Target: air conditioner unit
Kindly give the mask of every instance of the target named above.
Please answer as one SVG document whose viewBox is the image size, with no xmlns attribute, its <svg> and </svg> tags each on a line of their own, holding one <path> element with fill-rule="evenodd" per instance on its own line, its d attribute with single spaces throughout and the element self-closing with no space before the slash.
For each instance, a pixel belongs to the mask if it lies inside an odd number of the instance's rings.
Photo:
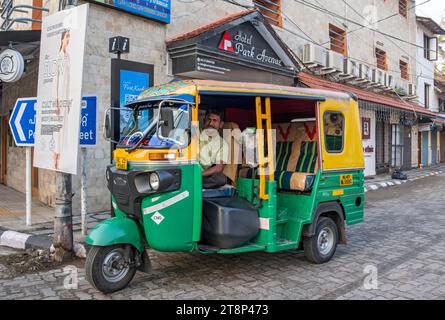
<svg viewBox="0 0 445 320">
<path fill-rule="evenodd" d="M 327 53 L 327 59 L 326 70 L 331 70 L 335 72 L 339 72 L 343 73 L 344 69 L 344 56 L 334 51 L 330 50 Z"/>
<path fill-rule="evenodd" d="M 343 71 L 344 76 L 346 76 L 352 78 L 359 78 L 360 76 L 360 65 L 357 61 L 347 58 L 349 59 L 345 59 L 344 64 L 344 73 Z"/>
<path fill-rule="evenodd" d="M 407 89 L 408 96 L 415 96 L 417 95 L 416 88 L 415 84 L 413 83 L 408 83 L 408 91 Z"/>
<path fill-rule="evenodd" d="M 307 43 L 309 44 L 305 44 L 303 54 L 303 63 L 309 65 L 308 67 L 325 66 L 326 66 L 327 59 L 326 54 L 326 50 L 319 46 L 315 45 L 311 43 Z"/>
<path fill-rule="evenodd" d="M 382 70 L 378 69 L 372 69 L 372 83 L 373 83 L 372 87 L 376 87 L 376 88 L 384 86 L 384 73 Z"/>
<path fill-rule="evenodd" d="M 359 78 L 362 80 L 367 80 L 365 81 L 370 82 L 372 81 L 372 77 L 371 68 L 370 66 L 364 64 L 360 64 L 359 67 Z"/>
<path fill-rule="evenodd" d="M 386 77 L 386 87 L 389 89 L 393 89 L 394 87 L 394 76 L 389 74 L 387 74 Z"/>
</svg>

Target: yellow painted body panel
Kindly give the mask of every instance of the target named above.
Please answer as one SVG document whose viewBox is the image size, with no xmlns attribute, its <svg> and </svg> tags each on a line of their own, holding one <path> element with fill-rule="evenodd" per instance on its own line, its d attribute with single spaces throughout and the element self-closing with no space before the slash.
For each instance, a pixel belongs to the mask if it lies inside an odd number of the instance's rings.
<svg viewBox="0 0 445 320">
<path fill-rule="evenodd" d="M 347 100 L 349 101 L 328 99 L 325 101 L 320 103 L 319 111 L 320 125 L 320 133 L 322 144 L 322 169 L 325 170 L 349 169 L 356 168 L 364 168 L 364 159 L 361 135 L 360 120 L 358 103 L 352 99 Z M 344 119 L 344 146 L 342 152 L 336 153 L 327 153 L 325 145 L 325 138 L 324 115 L 325 111 L 335 111 L 343 113 Z"/>
</svg>

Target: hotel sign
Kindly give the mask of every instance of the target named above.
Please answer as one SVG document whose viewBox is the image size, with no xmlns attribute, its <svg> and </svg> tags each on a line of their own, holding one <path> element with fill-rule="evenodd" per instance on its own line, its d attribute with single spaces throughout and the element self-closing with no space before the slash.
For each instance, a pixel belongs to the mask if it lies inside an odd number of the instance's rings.
<svg viewBox="0 0 445 320">
<path fill-rule="evenodd" d="M 239 58 L 250 60 L 257 63 L 264 64 L 276 67 L 282 68 L 284 65 L 282 61 L 267 42 L 266 42 L 264 38 L 253 26 L 250 22 L 247 22 L 229 30 L 225 31 L 220 35 L 203 42 L 203 45 L 213 49 L 217 48 L 220 51 L 237 56 Z"/>
</svg>

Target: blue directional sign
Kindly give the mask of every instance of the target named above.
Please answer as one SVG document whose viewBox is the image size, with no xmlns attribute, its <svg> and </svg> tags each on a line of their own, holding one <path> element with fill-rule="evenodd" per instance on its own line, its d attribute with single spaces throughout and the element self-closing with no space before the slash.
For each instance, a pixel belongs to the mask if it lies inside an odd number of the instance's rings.
<svg viewBox="0 0 445 320">
<path fill-rule="evenodd" d="M 97 97 L 93 96 L 87 96 L 82 99 L 81 119 L 80 134 L 80 144 L 82 147 L 91 146 L 95 146 L 97 141 L 96 142 L 97 124 Z"/>
<path fill-rule="evenodd" d="M 9 123 L 15 142 L 17 146 L 34 146 L 34 137 L 35 127 L 36 109 L 37 98 L 21 98 L 17 100 L 10 118 Z M 82 98 L 80 141 L 80 146 L 95 146 L 97 141 L 96 139 L 97 127 L 97 97 L 93 96 L 87 96 Z"/>
<path fill-rule="evenodd" d="M 16 102 L 11 116 L 9 122 L 13 137 L 17 146 L 33 146 L 34 144 L 35 121 L 36 113 L 36 109 L 37 98 L 19 98 Z"/>
</svg>

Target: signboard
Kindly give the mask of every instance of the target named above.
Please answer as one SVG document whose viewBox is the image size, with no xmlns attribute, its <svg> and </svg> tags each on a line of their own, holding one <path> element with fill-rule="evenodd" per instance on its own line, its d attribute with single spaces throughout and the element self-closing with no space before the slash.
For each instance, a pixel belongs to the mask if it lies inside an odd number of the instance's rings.
<svg viewBox="0 0 445 320">
<path fill-rule="evenodd" d="M 11 116 L 9 120 L 9 123 L 13 137 L 17 146 L 34 146 L 35 118 L 36 113 L 36 109 L 37 98 L 21 98 L 17 100 L 15 105 Z"/>
<path fill-rule="evenodd" d="M 271 46 L 250 22 L 247 22 L 226 31 L 221 34 L 202 42 L 206 46 L 214 50 L 217 49 L 226 53 L 254 62 L 280 68 L 284 67 L 284 63 Z"/>
<path fill-rule="evenodd" d="M 33 97 L 34 98 L 21 98 L 17 100 L 10 118 L 9 123 L 15 142 L 17 146 L 34 146 L 35 124 L 37 98 Z M 80 144 L 82 147 L 91 146 L 95 146 L 97 142 L 97 97 L 93 96 L 87 96 L 82 99 L 80 134 Z"/>
<path fill-rule="evenodd" d="M 97 97 L 93 96 L 87 96 L 82 99 L 81 117 L 80 134 L 80 145 L 83 147 L 91 146 L 95 146 L 97 142 Z"/>
<path fill-rule="evenodd" d="M 166 44 L 172 61 L 172 71 L 174 75 L 189 78 L 207 79 L 228 81 L 235 79 L 242 82 L 258 82 L 292 86 L 295 82 L 296 62 L 271 26 L 264 21 L 264 17 L 258 12 L 253 12 L 210 31 L 195 30 L 195 35 L 170 41 Z"/>
<path fill-rule="evenodd" d="M 111 82 L 111 98 L 112 106 L 122 108 L 127 104 L 137 99 L 139 94 L 146 89 L 153 86 L 154 70 L 154 65 L 141 63 L 119 59 L 112 59 Z M 131 116 L 131 112 L 121 112 L 118 110 L 114 110 L 111 113 L 112 131 L 113 133 L 112 140 L 119 141 L 122 135 L 121 128 L 123 128 L 122 124 L 126 122 L 127 118 Z"/>
<path fill-rule="evenodd" d="M 24 72 L 25 63 L 23 57 L 20 52 L 10 49 L 5 49 L 0 55 L 0 80 L 4 82 L 15 82 L 19 80 L 22 76 Z"/>
<path fill-rule="evenodd" d="M 137 15 L 149 18 L 160 21 L 166 23 L 170 23 L 171 0 L 89 0 L 90 2 L 99 3 L 108 6 L 123 10 Z"/>
<path fill-rule="evenodd" d="M 37 98 L 37 108 L 34 155 L 34 166 L 41 168 L 75 174 L 77 173 L 77 166 L 80 126 L 83 68 L 88 4 L 58 12 L 43 19 L 40 52 Z"/>
</svg>

